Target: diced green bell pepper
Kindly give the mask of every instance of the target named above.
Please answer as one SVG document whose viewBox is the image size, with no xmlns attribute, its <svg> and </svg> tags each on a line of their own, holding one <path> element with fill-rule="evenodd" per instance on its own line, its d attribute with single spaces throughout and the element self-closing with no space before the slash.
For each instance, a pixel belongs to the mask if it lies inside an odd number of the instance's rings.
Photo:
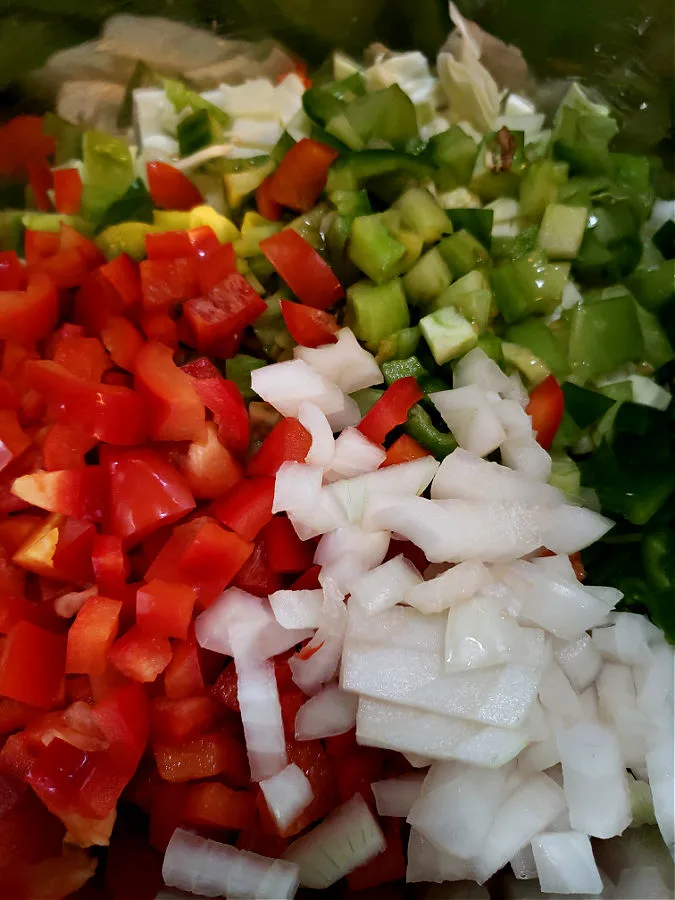
<svg viewBox="0 0 675 900">
<path fill-rule="evenodd" d="M 486 136 L 481 144 L 469 185 L 470 189 L 486 202 L 503 196 L 518 197 L 520 180 L 526 168 L 523 132 L 503 129 Z"/>
<path fill-rule="evenodd" d="M 519 344 L 503 341 L 502 349 L 505 364 L 509 365 L 522 374 L 530 387 L 535 387 L 547 378 L 551 373 L 546 363 L 534 354 L 530 349 Z"/>
<path fill-rule="evenodd" d="M 663 225 L 656 231 L 652 237 L 652 242 L 660 252 L 665 260 L 671 260 L 675 258 L 675 220 L 671 219 L 663 223 Z"/>
<path fill-rule="evenodd" d="M 465 230 L 474 236 L 487 250 L 491 250 L 492 240 L 492 232 L 494 213 L 493 209 L 459 208 L 446 210 L 455 231 Z"/>
<path fill-rule="evenodd" d="M 390 335 L 409 327 L 410 321 L 408 307 L 401 280 L 397 278 L 387 283 L 377 285 L 367 281 L 362 281 L 350 286 L 347 291 L 347 320 L 351 323 L 355 335 L 375 352 L 382 341 Z"/>
<path fill-rule="evenodd" d="M 478 266 L 485 265 L 489 260 L 489 255 L 485 247 L 465 228 L 444 238 L 439 243 L 438 250 L 455 278 L 463 276 Z"/>
<path fill-rule="evenodd" d="M 613 406 L 614 400 L 597 391 L 585 389 L 571 382 L 567 382 L 562 385 L 565 401 L 565 409 L 581 429 L 585 429 L 596 422 Z"/>
<path fill-rule="evenodd" d="M 440 239 L 442 235 L 452 232 L 452 225 L 446 213 L 427 190 L 417 187 L 409 188 L 395 203 L 394 207 L 400 211 L 402 225 L 419 234 L 425 244 L 434 243 Z"/>
<path fill-rule="evenodd" d="M 133 160 L 127 141 L 100 131 L 90 130 L 84 133 L 82 141 L 84 168 L 82 203 L 82 215 L 98 222 L 111 204 L 123 197 L 134 180 Z"/>
<path fill-rule="evenodd" d="M 111 259 L 125 252 L 134 259 L 138 261 L 142 260 L 146 255 L 145 242 L 146 235 L 157 230 L 155 226 L 142 222 L 126 221 L 108 227 L 97 236 L 96 242 L 103 252 L 107 259 Z"/>
<path fill-rule="evenodd" d="M 488 357 L 495 361 L 501 366 L 504 362 L 504 358 L 502 344 L 502 340 L 495 334 L 491 332 L 486 332 L 478 336 L 478 347 L 484 351 Z"/>
<path fill-rule="evenodd" d="M 591 174 L 609 172 L 611 164 L 608 145 L 618 131 L 617 123 L 609 114 L 609 107 L 591 102 L 578 84 L 574 83 L 570 88 L 557 112 L 552 137 L 554 155 L 570 164 L 571 169 L 574 173 Z"/>
<path fill-rule="evenodd" d="M 378 215 L 356 217 L 353 221 L 348 248 L 349 259 L 373 281 L 380 284 L 390 279 L 396 270 L 397 264 L 406 253 L 405 246 L 393 238 Z"/>
<path fill-rule="evenodd" d="M 263 367 L 268 364 L 261 359 L 245 354 L 239 354 L 226 360 L 225 365 L 226 373 L 226 377 L 235 383 L 241 392 L 245 400 L 252 400 L 257 398 L 257 394 L 252 390 L 251 383 L 251 373 L 255 370 Z"/>
<path fill-rule="evenodd" d="M 405 377 L 415 377 L 419 382 L 430 374 L 415 355 L 408 358 L 388 361 L 381 364 L 381 369 L 387 385 L 391 385 L 395 381 Z"/>
<path fill-rule="evenodd" d="M 362 148 L 368 146 L 369 142 L 376 140 L 388 144 L 395 150 L 406 150 L 419 142 L 419 136 L 415 108 L 409 97 L 396 83 L 384 89 L 375 91 L 356 98 L 345 107 L 339 115 L 343 115 L 353 131 L 360 139 Z M 327 128 L 331 131 L 329 122 Z"/>
<path fill-rule="evenodd" d="M 432 167 L 419 158 L 395 151 L 375 149 L 343 154 L 331 167 L 328 172 L 327 189 L 328 193 L 338 190 L 356 190 L 367 180 L 381 175 L 402 172 L 419 179 L 430 177 L 433 171 Z"/>
<path fill-rule="evenodd" d="M 140 178 L 136 178 L 120 198 L 112 202 L 102 214 L 98 224 L 98 230 L 101 231 L 111 226 L 132 220 L 138 222 L 153 222 L 153 204 L 149 193 L 144 183 Z"/>
<path fill-rule="evenodd" d="M 423 317 L 419 323 L 422 332 L 437 365 L 441 365 L 464 354 L 477 345 L 478 336 L 476 331 L 470 322 L 465 319 L 452 305 L 437 310 Z"/>
<path fill-rule="evenodd" d="M 414 326 L 400 330 L 390 335 L 380 342 L 377 354 L 377 362 L 382 363 L 391 360 L 404 359 L 414 354 L 421 338 L 421 332 L 418 326 Z"/>
<path fill-rule="evenodd" d="M 645 362 L 649 363 L 654 369 L 658 369 L 662 366 L 675 359 L 675 353 L 665 332 L 656 316 L 636 303 L 635 306 L 642 336 L 644 351 L 643 357 Z"/>
<path fill-rule="evenodd" d="M 194 111 L 201 110 L 208 112 L 215 121 L 224 128 L 228 128 L 232 122 L 228 113 L 202 97 L 196 92 L 187 87 L 183 82 L 175 79 L 164 78 L 164 88 L 167 98 L 179 113 L 187 109 Z"/>
<path fill-rule="evenodd" d="M 62 166 L 71 161 L 82 157 L 82 139 L 83 133 L 81 128 L 52 112 L 46 112 L 43 117 L 42 126 L 43 133 L 54 136 L 56 147 L 54 157 L 54 166 Z"/>
<path fill-rule="evenodd" d="M 540 159 L 528 165 L 519 186 L 519 192 L 521 212 L 523 216 L 534 219 L 539 220 L 548 205 L 555 202 L 561 185 L 567 180 L 567 164 L 556 162 L 550 159 Z"/>
<path fill-rule="evenodd" d="M 509 327 L 505 334 L 505 340 L 529 349 L 538 359 L 540 359 L 560 382 L 569 375 L 569 367 L 566 353 L 554 334 L 542 319 L 535 318 L 530 318 Z"/>
<path fill-rule="evenodd" d="M 549 482 L 552 486 L 556 487 L 571 498 L 578 498 L 581 487 L 581 473 L 579 467 L 566 453 L 558 451 L 551 454 L 552 464 Z"/>
<path fill-rule="evenodd" d="M 675 257 L 653 267 L 640 267 L 634 271 L 627 281 L 630 288 L 641 306 L 651 311 L 660 310 L 675 299 Z"/>
<path fill-rule="evenodd" d="M 492 271 L 491 281 L 498 307 L 507 323 L 511 324 L 521 320 L 532 314 L 550 314 L 560 301 L 570 268 L 564 264 L 548 264 L 540 253 L 534 253 L 502 265 Z"/>
<path fill-rule="evenodd" d="M 482 271 L 477 269 L 470 272 L 446 288 L 435 300 L 434 307 L 438 309 L 447 306 L 452 306 L 465 318 L 470 322 L 478 333 L 484 332 L 488 328 L 493 302 L 493 296 L 488 279 Z"/>
<path fill-rule="evenodd" d="M 428 450 L 438 459 L 441 460 L 458 447 L 455 438 L 449 431 L 442 432 L 434 425 L 428 412 L 419 404 L 415 404 L 409 411 L 405 428 L 406 433 Z"/>
<path fill-rule="evenodd" d="M 459 126 L 453 125 L 448 130 L 434 136 L 429 140 L 427 154 L 438 169 L 434 176 L 434 181 L 440 191 L 449 191 L 459 186 L 468 185 L 478 154 L 478 147 L 475 141 Z"/>
<path fill-rule="evenodd" d="M 576 380 L 583 382 L 614 370 L 628 362 L 638 362 L 644 357 L 644 345 L 637 311 L 638 307 L 631 295 L 626 293 L 591 303 L 578 303 L 568 314 L 570 325 L 569 363 Z"/>
<path fill-rule="evenodd" d="M 586 227 L 588 212 L 587 207 L 569 206 L 551 202 L 545 209 L 538 234 L 537 242 L 539 247 L 551 259 L 574 259 L 580 249 Z"/>
<path fill-rule="evenodd" d="M 403 278 L 403 284 L 406 295 L 413 304 L 426 306 L 434 300 L 452 282 L 452 273 L 444 261 L 437 246 L 427 251 L 410 269 Z"/>
<path fill-rule="evenodd" d="M 373 388 L 366 388 L 355 392 L 350 395 L 357 404 L 362 418 L 369 411 L 382 396 L 383 391 Z"/>
<path fill-rule="evenodd" d="M 324 125 L 336 116 L 343 114 L 348 104 L 358 97 L 364 96 L 366 91 L 363 77 L 357 72 L 344 79 L 335 81 L 325 85 L 314 86 L 304 92 L 302 100 L 305 114 L 320 125 Z"/>
</svg>

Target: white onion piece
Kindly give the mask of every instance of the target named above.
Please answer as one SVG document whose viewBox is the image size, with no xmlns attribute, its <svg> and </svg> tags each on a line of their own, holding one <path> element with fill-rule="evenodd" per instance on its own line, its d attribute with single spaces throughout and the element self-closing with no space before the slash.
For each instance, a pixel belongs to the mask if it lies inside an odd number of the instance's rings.
<svg viewBox="0 0 675 900">
<path fill-rule="evenodd" d="M 180 828 L 175 830 L 167 847 L 163 863 L 162 875 L 166 885 L 207 897 L 249 897 L 258 900 L 292 900 L 297 890 L 299 871 L 298 866 L 285 860 L 271 859 L 202 837 Z"/>
<path fill-rule="evenodd" d="M 600 894 L 604 886 L 593 856 L 590 840 L 586 834 L 574 832 L 548 833 L 540 834 L 532 840 L 532 849 L 542 892 L 568 894 Z"/>
<path fill-rule="evenodd" d="M 558 663 L 574 689 L 578 693 L 584 692 L 593 684 L 601 669 L 601 659 L 600 654 L 589 635 L 585 633 L 578 638 L 570 641 L 557 641 L 554 645 L 554 653 Z"/>
<path fill-rule="evenodd" d="M 307 807 L 313 801 L 314 793 L 312 787 L 307 777 L 297 765 L 292 763 L 273 776 L 260 782 L 260 786 L 269 810 L 280 831 L 284 831 Z"/>
<path fill-rule="evenodd" d="M 446 617 L 442 615 L 423 615 L 409 607 L 397 606 L 372 615 L 350 599 L 348 605 L 347 642 L 354 639 L 360 642 L 386 646 L 392 648 L 399 647 L 423 650 L 427 653 L 434 653 L 439 655 L 443 652 L 446 627 Z"/>
<path fill-rule="evenodd" d="M 303 886 L 316 889 L 327 888 L 383 851 L 387 843 L 378 824 L 360 794 L 355 794 L 349 801 L 336 809 L 322 822 L 302 837 L 293 842 L 284 854 L 286 860 L 296 863 L 299 868 L 300 882 Z"/>
<path fill-rule="evenodd" d="M 309 740 L 317 738 L 325 738 L 345 733 L 355 726 L 358 700 L 353 694 L 349 694 L 343 691 L 336 685 L 326 685 L 320 692 L 309 699 L 298 711 L 295 721 L 295 735 L 297 740 Z"/>
<path fill-rule="evenodd" d="M 296 514 L 291 511 L 288 515 L 298 536 L 304 541 L 347 525 L 348 521 L 344 511 L 329 488 L 322 488 L 316 498 L 315 504 L 309 509 Z"/>
<path fill-rule="evenodd" d="M 313 349 L 298 346 L 294 348 L 294 356 L 306 362 L 317 372 L 334 382 L 346 394 L 382 383 L 383 376 L 373 356 L 360 345 L 350 328 L 341 328 L 337 334 L 337 342 Z"/>
<path fill-rule="evenodd" d="M 426 882 L 432 881 L 437 883 L 455 881 L 475 878 L 475 871 L 470 861 L 440 851 L 417 830 L 413 827 L 410 831 L 408 846 L 408 863 L 406 877 L 407 883 Z M 468 886 L 464 881 L 461 885 L 462 893 L 458 895 L 457 900 L 474 895 L 464 892 Z M 479 893 L 477 897 L 486 896 Z M 444 883 L 443 890 L 447 887 Z"/>
<path fill-rule="evenodd" d="M 475 561 L 465 561 L 448 569 L 444 573 L 410 588 L 405 594 L 405 602 L 424 613 L 436 613 L 468 600 L 490 583 L 492 578 L 488 569 L 483 563 Z"/>
<path fill-rule="evenodd" d="M 344 407 L 344 396 L 340 388 L 317 372 L 301 359 L 294 359 L 256 369 L 251 374 L 251 385 L 254 392 L 285 416 L 297 416 L 301 403 L 308 402 L 314 404 L 326 415 L 340 412 Z"/>
<path fill-rule="evenodd" d="M 537 877 L 537 872 L 531 845 L 527 845 L 520 850 L 510 861 L 510 865 L 514 875 L 519 880 L 530 880 Z"/>
<path fill-rule="evenodd" d="M 534 481 L 546 483 L 551 476 L 552 462 L 550 455 L 532 436 L 526 436 L 505 440 L 501 446 L 501 457 L 504 464 Z"/>
<path fill-rule="evenodd" d="M 380 816 L 400 818 L 407 818 L 414 803 L 418 797 L 425 777 L 424 773 L 412 773 L 375 782 L 371 786 L 376 802 L 377 811 Z"/>
<path fill-rule="evenodd" d="M 545 633 L 539 629 L 521 627 L 513 618 L 502 613 L 494 603 L 479 597 L 451 609 L 448 614 L 444 656 L 446 672 L 460 672 L 513 662 L 519 664 L 539 666 L 544 664 L 547 653 Z"/>
<path fill-rule="evenodd" d="M 460 359 L 454 366 L 453 383 L 456 388 L 475 385 L 485 391 L 492 391 L 506 396 L 511 392 L 512 388 L 510 381 L 495 361 L 490 358 L 481 348 L 475 348 Z"/>
<path fill-rule="evenodd" d="M 323 411 L 313 403 L 304 402 L 299 405 L 298 412 L 298 419 L 310 434 L 312 442 L 305 461 L 308 465 L 326 468 L 332 464 L 335 448 L 335 442 L 332 429 Z"/>
<path fill-rule="evenodd" d="M 494 403 L 494 409 L 496 414 L 504 429 L 508 441 L 528 438 L 532 438 L 532 430 L 531 419 L 520 404 L 516 401 L 511 399 L 504 399 Z"/>
<path fill-rule="evenodd" d="M 502 425 L 484 391 L 474 384 L 463 387 L 433 393 L 429 396 L 456 439 L 460 447 L 480 457 L 486 456 L 500 446 L 507 439 Z"/>
<path fill-rule="evenodd" d="M 335 442 L 335 451 L 333 460 L 327 475 L 330 480 L 334 480 L 338 478 L 349 478 L 377 470 L 386 457 L 386 451 L 380 446 L 372 442 L 356 428 L 349 427 L 344 429 Z"/>
<path fill-rule="evenodd" d="M 400 554 L 363 575 L 350 585 L 351 603 L 358 604 L 371 615 L 380 612 L 402 602 L 407 593 L 417 585 L 422 584 L 422 578 L 418 571 L 404 556 Z"/>
<path fill-rule="evenodd" d="M 323 592 L 320 588 L 314 590 L 282 590 L 275 592 L 269 596 L 270 605 L 277 621 L 283 628 L 292 629 L 319 628 L 323 603 Z"/>
<path fill-rule="evenodd" d="M 252 781 L 260 781 L 275 775 L 285 767 L 287 762 L 285 736 L 278 690 L 273 662 L 266 661 L 253 665 L 235 654 L 235 663 L 237 671 L 237 693 L 250 768 Z"/>
<path fill-rule="evenodd" d="M 308 696 L 318 692 L 321 686 L 332 679 L 338 671 L 346 627 L 347 613 L 343 596 L 332 581 L 323 581 L 324 597 L 319 627 L 311 640 L 303 650 L 291 657 L 289 663 L 294 681 Z"/>
<path fill-rule="evenodd" d="M 327 415 L 328 422 L 333 432 L 338 433 L 346 428 L 358 425 L 361 419 L 360 410 L 355 400 L 347 394 L 344 394 L 342 406 L 337 410 Z"/>
<path fill-rule="evenodd" d="M 385 531 L 364 532 L 361 528 L 351 525 L 334 531 L 323 536 L 316 548 L 314 561 L 323 567 L 321 577 L 326 577 L 333 581 L 343 594 L 348 593 L 355 581 L 372 568 L 379 565 L 384 559 L 389 545 L 390 535 Z"/>
<path fill-rule="evenodd" d="M 596 542 L 608 532 L 614 525 L 613 521 L 587 508 L 567 505 L 555 506 L 543 521 L 542 530 L 542 545 L 554 552 L 568 555 L 583 549 Z"/>
<path fill-rule="evenodd" d="M 653 798 L 655 815 L 664 841 L 672 857 L 675 858 L 675 785 L 672 728 L 672 711 L 665 708 L 663 713 L 669 716 L 669 721 L 664 736 L 657 745 L 649 751 L 646 758 L 648 775 Z"/>
<path fill-rule="evenodd" d="M 555 661 L 551 661 L 542 676 L 539 687 L 539 700 L 542 706 L 550 715 L 554 721 L 566 724 L 572 724 L 585 718 L 581 702 L 561 668 Z"/>
<path fill-rule="evenodd" d="M 317 466 L 311 466 L 301 463 L 288 461 L 282 464 L 276 474 L 274 496 L 272 510 L 274 514 L 281 512 L 291 512 L 297 516 L 312 510 L 322 489 L 323 469 Z"/>
</svg>

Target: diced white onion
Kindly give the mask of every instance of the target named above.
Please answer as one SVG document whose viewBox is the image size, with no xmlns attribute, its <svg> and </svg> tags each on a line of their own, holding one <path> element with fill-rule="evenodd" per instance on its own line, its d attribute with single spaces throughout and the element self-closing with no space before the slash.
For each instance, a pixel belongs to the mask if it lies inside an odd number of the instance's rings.
<svg viewBox="0 0 675 900">
<path fill-rule="evenodd" d="M 602 893 L 603 883 L 593 856 L 590 840 L 586 834 L 574 832 L 564 833 L 543 833 L 532 840 L 532 847 L 541 891 L 551 893 L 592 895 Z"/>
<path fill-rule="evenodd" d="M 323 603 L 323 592 L 320 588 L 314 590 L 282 590 L 272 593 L 269 597 L 270 605 L 277 621 L 283 628 L 292 629 L 319 628 Z"/>
<path fill-rule="evenodd" d="M 317 499 L 322 487 L 323 469 L 317 466 L 306 465 L 302 463 L 287 461 L 280 466 L 275 478 L 275 489 L 272 509 L 272 513 L 288 512 L 301 516 L 314 508 Z"/>
<path fill-rule="evenodd" d="M 349 328 L 344 328 L 337 332 L 337 342 L 314 349 L 299 346 L 294 349 L 294 356 L 310 365 L 314 370 L 324 376 L 339 387 L 346 394 L 382 383 L 383 377 L 380 369 L 373 356 L 363 348 Z"/>
<path fill-rule="evenodd" d="M 314 793 L 312 787 L 307 777 L 296 764 L 291 763 L 279 772 L 269 778 L 260 781 L 260 786 L 269 810 L 280 831 L 284 831 L 306 808 L 313 801 Z"/>
<path fill-rule="evenodd" d="M 335 448 L 335 442 L 332 429 L 323 411 L 313 403 L 304 402 L 299 405 L 298 412 L 298 419 L 310 434 L 312 442 L 305 461 L 308 465 L 327 468 L 332 464 Z"/>
<path fill-rule="evenodd" d="M 430 398 L 462 448 L 480 457 L 486 456 L 500 446 L 506 438 L 504 430 L 484 391 L 475 385 L 467 386 L 430 394 Z"/>
<path fill-rule="evenodd" d="M 357 429 L 353 427 L 347 427 L 340 435 L 335 442 L 335 451 L 330 470 L 327 474 L 330 479 L 341 478 L 350 478 L 376 470 L 385 459 L 386 453 L 383 448 L 371 441 Z"/>
<path fill-rule="evenodd" d="M 412 773 L 375 782 L 371 786 L 376 802 L 377 811 L 380 816 L 402 818 L 407 818 L 414 803 L 418 797 L 425 777 L 424 773 Z"/>
<path fill-rule="evenodd" d="M 342 411 L 345 404 L 343 392 L 333 383 L 309 366 L 301 358 L 277 363 L 254 370 L 251 374 L 252 389 L 262 398 L 285 416 L 297 416 L 301 403 L 308 402 L 314 404 L 327 416 Z"/>
<path fill-rule="evenodd" d="M 237 693 L 252 779 L 258 781 L 271 777 L 283 769 L 287 763 L 286 744 L 277 683 L 273 663 L 266 661 L 253 665 L 248 664 L 235 655 L 235 663 L 237 671 Z"/>
<path fill-rule="evenodd" d="M 295 735 L 297 740 L 309 740 L 329 737 L 345 733 L 355 726 L 358 698 L 341 690 L 337 685 L 327 685 L 318 693 L 309 699 L 298 711 L 295 722 Z"/>
<path fill-rule="evenodd" d="M 490 583 L 492 579 L 489 571 L 483 563 L 475 561 L 464 561 L 450 568 L 442 574 L 411 587 L 405 595 L 405 602 L 425 613 L 436 613 L 468 600 Z"/>
<path fill-rule="evenodd" d="M 401 554 L 373 569 L 363 575 L 350 585 L 351 602 L 358 604 L 370 614 L 380 612 L 402 602 L 409 591 L 417 585 L 423 584 L 422 577 L 412 564 Z"/>
</svg>

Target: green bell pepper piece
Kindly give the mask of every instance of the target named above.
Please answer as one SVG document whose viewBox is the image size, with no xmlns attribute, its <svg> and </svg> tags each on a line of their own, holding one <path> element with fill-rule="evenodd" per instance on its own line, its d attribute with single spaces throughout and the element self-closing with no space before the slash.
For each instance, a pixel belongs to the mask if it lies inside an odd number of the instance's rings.
<svg viewBox="0 0 675 900">
<path fill-rule="evenodd" d="M 566 382 L 562 386 L 565 402 L 565 409 L 580 428 L 584 429 L 598 421 L 614 404 L 614 400 L 599 392 L 583 388 L 571 382 Z"/>
<path fill-rule="evenodd" d="M 401 172 L 418 179 L 430 177 L 433 171 L 432 167 L 419 158 L 395 151 L 378 149 L 344 153 L 331 167 L 328 172 L 327 189 L 328 193 L 338 190 L 357 190 L 363 182 L 378 176 Z"/>
<path fill-rule="evenodd" d="M 560 187 L 566 181 L 568 169 L 567 164 L 556 162 L 550 159 L 541 159 L 530 164 L 526 169 L 519 187 L 520 206 L 522 215 L 539 221 L 547 206 L 556 201 Z"/>
<path fill-rule="evenodd" d="M 347 321 L 351 322 L 355 335 L 372 350 L 377 350 L 381 342 L 390 335 L 409 327 L 410 321 L 408 307 L 401 280 L 397 278 L 387 283 L 377 285 L 367 281 L 361 281 L 349 287 L 347 291 Z"/>
<path fill-rule="evenodd" d="M 512 324 L 534 314 L 550 314 L 559 302 L 567 279 L 569 267 L 564 264 L 548 264 L 540 253 L 533 253 L 510 262 L 505 263 L 492 271 L 491 281 L 498 307 L 507 323 Z"/>
<path fill-rule="evenodd" d="M 487 278 L 481 270 L 475 269 L 456 281 L 445 289 L 434 301 L 434 308 L 439 309 L 446 306 L 452 306 L 465 318 L 470 322 L 478 333 L 484 332 L 488 327 L 494 298 Z"/>
<path fill-rule="evenodd" d="M 452 283 L 452 273 L 442 258 L 438 247 L 433 247 L 421 256 L 403 277 L 403 284 L 406 295 L 413 304 L 427 306 Z"/>
<path fill-rule="evenodd" d="M 43 117 L 42 129 L 43 133 L 48 134 L 54 137 L 56 145 L 54 157 L 54 166 L 61 166 L 71 161 L 82 157 L 82 141 L 83 133 L 81 128 L 52 112 L 47 112 Z"/>
<path fill-rule="evenodd" d="M 82 198 L 82 215 L 97 221 L 101 220 L 104 214 L 113 203 L 123 197 L 134 180 L 133 162 L 130 150 L 126 141 L 99 131 L 89 130 L 84 133 L 82 141 L 84 168 L 84 186 Z"/>
<path fill-rule="evenodd" d="M 154 207 L 149 193 L 142 180 L 138 177 L 130 185 L 122 197 L 116 200 L 104 211 L 97 227 L 97 231 L 101 232 L 108 227 L 129 221 L 152 223 Z"/>
<path fill-rule="evenodd" d="M 383 396 L 383 391 L 372 388 L 366 388 L 355 392 L 350 395 L 357 404 L 362 417 L 366 415 L 375 404 Z"/>
<path fill-rule="evenodd" d="M 457 447 L 456 438 L 448 431 L 442 432 L 433 424 L 430 414 L 419 404 L 415 404 L 409 411 L 406 424 L 404 427 L 407 434 L 432 453 L 437 459 L 442 460 Z"/>
<path fill-rule="evenodd" d="M 381 369 L 387 385 L 391 385 L 395 381 L 408 376 L 414 377 L 419 381 L 424 378 L 428 377 L 429 373 L 426 368 L 422 365 L 417 357 L 413 355 L 406 359 L 400 359 L 388 361 L 381 364 Z"/>
<path fill-rule="evenodd" d="M 446 211 L 455 231 L 465 230 L 474 236 L 488 251 L 492 247 L 492 232 L 494 213 L 493 209 L 456 208 L 458 209 L 447 209 Z"/>
<path fill-rule="evenodd" d="M 373 281 L 379 284 L 389 280 L 395 272 L 397 264 L 405 254 L 407 248 L 393 238 L 378 215 L 356 217 L 353 221 L 348 249 L 350 260 Z M 398 329 L 392 328 L 390 332 Z"/>
<path fill-rule="evenodd" d="M 627 283 L 640 305 L 651 311 L 659 310 L 675 299 L 675 258 L 671 258 L 658 265 L 649 267 L 640 267 L 634 271 L 627 281 Z"/>
<path fill-rule="evenodd" d="M 381 342 L 377 354 L 377 362 L 382 363 L 391 360 L 404 359 L 414 354 L 421 338 L 421 332 L 418 326 L 403 329 L 390 335 Z"/>
<path fill-rule="evenodd" d="M 434 180 L 439 191 L 450 191 L 457 187 L 468 185 L 478 154 L 478 144 L 460 127 L 454 124 L 446 131 L 433 136 L 429 141 L 427 155 L 438 169 L 434 176 Z"/>
<path fill-rule="evenodd" d="M 486 249 L 474 235 L 465 228 L 444 238 L 438 245 L 438 250 L 455 278 L 463 276 L 477 267 L 488 263 L 489 255 Z"/>
<path fill-rule="evenodd" d="M 177 112 L 182 112 L 186 109 L 190 109 L 194 112 L 198 110 L 203 110 L 210 114 L 216 123 L 224 128 L 228 128 L 232 122 L 228 113 L 202 97 L 196 92 L 187 87 L 184 83 L 175 79 L 164 78 L 164 87 L 167 98 L 172 104 Z"/>
<path fill-rule="evenodd" d="M 551 329 L 541 319 L 530 318 L 509 327 L 504 336 L 505 340 L 529 349 L 535 356 L 539 358 L 556 377 L 557 381 L 562 381 L 569 375 L 569 367 L 566 353 Z"/>
<path fill-rule="evenodd" d="M 304 110 L 307 116 L 318 124 L 323 126 L 336 116 L 343 114 L 348 104 L 358 97 L 364 96 L 366 92 L 365 83 L 362 76 L 358 73 L 354 73 L 344 79 L 332 82 L 326 85 L 314 86 L 304 92 L 302 100 Z"/>
<path fill-rule="evenodd" d="M 653 368 L 657 369 L 675 359 L 675 354 L 665 331 L 661 326 L 657 317 L 636 303 L 635 307 L 642 335 L 644 350 L 644 361 L 650 364 Z"/>
<path fill-rule="evenodd" d="M 671 260 L 675 258 L 675 220 L 671 219 L 663 224 L 652 236 L 652 241 L 654 245 L 660 252 L 664 259 Z"/>
<path fill-rule="evenodd" d="M 614 370 L 628 362 L 638 362 L 644 357 L 644 345 L 637 311 L 638 307 L 631 295 L 626 292 L 617 296 L 612 296 L 589 303 L 580 303 L 569 311 L 570 332 L 569 351 L 569 361 L 571 369 L 577 380 L 586 381 Z"/>
<path fill-rule="evenodd" d="M 399 197 L 394 206 L 400 213 L 402 225 L 420 235 L 424 244 L 434 243 L 440 239 L 442 235 L 450 233 L 453 227 L 446 213 L 427 190 L 419 187 L 412 187 Z"/>
<path fill-rule="evenodd" d="M 225 365 L 227 379 L 231 380 L 236 384 L 245 400 L 250 400 L 257 399 L 257 394 L 252 390 L 251 383 L 251 373 L 255 370 L 263 367 L 268 364 L 261 359 L 245 354 L 239 354 L 226 360 Z"/>
</svg>

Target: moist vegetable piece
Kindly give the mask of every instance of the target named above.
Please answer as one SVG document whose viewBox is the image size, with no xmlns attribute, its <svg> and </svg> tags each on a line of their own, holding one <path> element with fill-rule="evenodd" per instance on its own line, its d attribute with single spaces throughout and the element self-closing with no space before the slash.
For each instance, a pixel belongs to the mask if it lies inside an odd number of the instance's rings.
<svg viewBox="0 0 675 900">
<path fill-rule="evenodd" d="M 93 101 L 74 125 L 60 115 L 20 116 L 0 127 L 0 178 L 8 198 L 0 224 L 0 895 L 21 898 L 74 896 L 99 867 L 110 895 L 155 897 L 162 884 L 207 896 L 293 897 L 298 887 L 327 888 L 345 877 L 353 892 L 421 881 L 485 881 L 509 864 L 551 893 L 597 894 L 601 842 L 648 821 L 663 837 L 647 866 L 653 896 L 667 896 L 672 846 L 673 511 L 673 222 L 655 196 L 648 159 L 613 149 L 617 126 L 610 109 L 572 84 L 548 128 L 530 98 L 509 93 L 491 63 L 491 47 L 512 53 L 450 7 L 456 31 L 433 65 L 419 52 L 385 53 L 368 65 L 336 53 L 333 73 L 316 79 L 281 50 L 232 77 L 221 40 L 178 23 L 116 17 L 105 25 L 102 77 L 122 108 L 106 119 Z M 618 863 L 602 855 L 602 871 L 619 886 L 635 874 Z"/>
</svg>

